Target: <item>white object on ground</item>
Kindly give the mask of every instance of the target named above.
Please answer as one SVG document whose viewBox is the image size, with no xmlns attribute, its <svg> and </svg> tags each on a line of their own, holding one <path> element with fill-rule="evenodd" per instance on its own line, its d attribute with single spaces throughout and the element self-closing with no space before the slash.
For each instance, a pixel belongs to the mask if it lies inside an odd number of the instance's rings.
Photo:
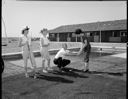
<svg viewBox="0 0 128 99">
<path fill-rule="evenodd" d="M 110 56 L 116 57 L 125 58 L 126 60 L 126 53 L 123 53 L 119 54 L 112 55 Z"/>
<path fill-rule="evenodd" d="M 44 70 L 43 69 L 43 73 L 48 73 L 48 71 Z"/>
</svg>

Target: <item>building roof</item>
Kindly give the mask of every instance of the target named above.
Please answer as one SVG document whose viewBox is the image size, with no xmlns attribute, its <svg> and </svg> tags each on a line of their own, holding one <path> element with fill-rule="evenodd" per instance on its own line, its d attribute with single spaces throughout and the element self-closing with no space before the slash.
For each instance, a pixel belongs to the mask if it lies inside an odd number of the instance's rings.
<svg viewBox="0 0 128 99">
<path fill-rule="evenodd" d="M 127 20 L 125 19 L 121 20 L 117 20 L 111 21 L 98 22 L 90 23 L 80 24 L 66 25 L 61 26 L 51 30 L 48 31 L 51 33 L 60 33 L 71 32 L 75 32 L 76 29 L 80 29 L 85 32 L 88 31 L 96 31 L 103 30 L 101 31 L 108 30 L 126 30 L 127 28 L 126 23 L 127 25 Z"/>
</svg>

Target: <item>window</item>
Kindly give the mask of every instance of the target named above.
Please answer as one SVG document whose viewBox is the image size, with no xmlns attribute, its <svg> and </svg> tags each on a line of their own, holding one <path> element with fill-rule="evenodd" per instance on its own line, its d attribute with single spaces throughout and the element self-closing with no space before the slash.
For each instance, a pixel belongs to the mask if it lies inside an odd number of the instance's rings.
<svg viewBox="0 0 128 99">
<path fill-rule="evenodd" d="M 69 33 L 69 37 L 72 37 L 72 33 Z"/>
<path fill-rule="evenodd" d="M 127 36 L 127 33 L 125 31 L 121 31 L 120 34 L 120 36 Z"/>
<path fill-rule="evenodd" d="M 96 37 L 96 34 L 98 37 L 99 33 L 97 32 L 94 33 Z"/>
<path fill-rule="evenodd" d="M 76 36 L 75 33 L 72 33 L 72 37 L 75 37 Z"/>
<path fill-rule="evenodd" d="M 93 36 L 93 33 L 90 33 L 90 36 Z"/>
<path fill-rule="evenodd" d="M 114 31 L 114 37 L 117 37 L 118 36 L 116 31 L 115 33 Z"/>
<path fill-rule="evenodd" d="M 55 36 L 55 34 L 50 34 L 52 35 L 50 36 L 54 38 Z"/>
<path fill-rule="evenodd" d="M 83 32 L 82 34 L 81 32 L 80 36 L 84 36 Z"/>
<path fill-rule="evenodd" d="M 90 36 L 90 32 L 89 33 L 88 31 L 87 36 Z"/>
<path fill-rule="evenodd" d="M 117 33 L 116 32 L 112 32 L 112 37 L 117 37 Z"/>
</svg>

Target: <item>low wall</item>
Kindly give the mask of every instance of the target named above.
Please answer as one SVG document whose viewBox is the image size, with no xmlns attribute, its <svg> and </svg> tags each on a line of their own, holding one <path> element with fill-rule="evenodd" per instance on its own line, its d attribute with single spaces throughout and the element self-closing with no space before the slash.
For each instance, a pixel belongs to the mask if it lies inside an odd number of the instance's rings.
<svg viewBox="0 0 128 99">
<path fill-rule="evenodd" d="M 121 37 L 109 37 L 109 41 L 112 42 L 121 42 Z"/>
<path fill-rule="evenodd" d="M 3 60 L 17 60 L 22 59 L 22 52 L 16 52 L 18 53 L 13 53 L 3 54 L 2 57 Z M 60 50 L 58 49 L 53 49 L 49 50 L 50 55 L 55 54 Z M 37 57 L 41 56 L 39 49 L 38 51 L 33 51 L 35 57 Z M 81 48 L 79 48 L 71 47 L 73 48 L 69 48 L 69 50 L 77 51 Z"/>
<path fill-rule="evenodd" d="M 92 42 L 94 43 L 91 42 L 92 50 L 92 52 L 99 50 L 103 49 L 102 50 L 109 49 L 113 49 L 116 50 L 114 49 L 122 50 L 126 50 L 126 43 L 121 44 L 123 43 L 96 43 Z M 49 51 L 51 53 L 49 54 L 54 54 L 61 48 L 62 44 L 63 43 L 67 43 L 69 51 L 70 50 L 79 50 L 81 46 L 81 42 L 51 42 L 54 44 L 51 44 L 50 48 L 51 47 Z M 5 60 L 16 59 L 21 59 L 22 57 L 22 52 L 14 52 L 16 53 L 12 53 L 2 54 L 2 58 Z M 34 56 L 40 56 L 40 51 L 38 50 L 34 51 L 32 52 L 34 52 Z M 53 47 L 51 46 L 55 46 Z M 56 46 L 56 49 L 55 47 Z"/>
</svg>

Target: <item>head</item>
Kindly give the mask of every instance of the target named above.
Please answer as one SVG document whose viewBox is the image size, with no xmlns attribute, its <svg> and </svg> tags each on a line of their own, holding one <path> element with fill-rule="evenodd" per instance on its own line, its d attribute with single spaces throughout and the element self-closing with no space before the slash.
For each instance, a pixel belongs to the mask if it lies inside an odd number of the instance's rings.
<svg viewBox="0 0 128 99">
<path fill-rule="evenodd" d="M 22 32 L 23 35 L 27 35 L 29 32 L 29 28 L 27 27 L 23 29 Z"/>
<path fill-rule="evenodd" d="M 62 49 L 63 47 L 66 51 L 67 47 L 67 44 L 65 42 L 63 45 L 62 43 Z"/>
<path fill-rule="evenodd" d="M 48 30 L 45 28 L 39 32 L 41 33 L 41 34 L 45 36 L 49 35 L 48 34 Z"/>
</svg>

